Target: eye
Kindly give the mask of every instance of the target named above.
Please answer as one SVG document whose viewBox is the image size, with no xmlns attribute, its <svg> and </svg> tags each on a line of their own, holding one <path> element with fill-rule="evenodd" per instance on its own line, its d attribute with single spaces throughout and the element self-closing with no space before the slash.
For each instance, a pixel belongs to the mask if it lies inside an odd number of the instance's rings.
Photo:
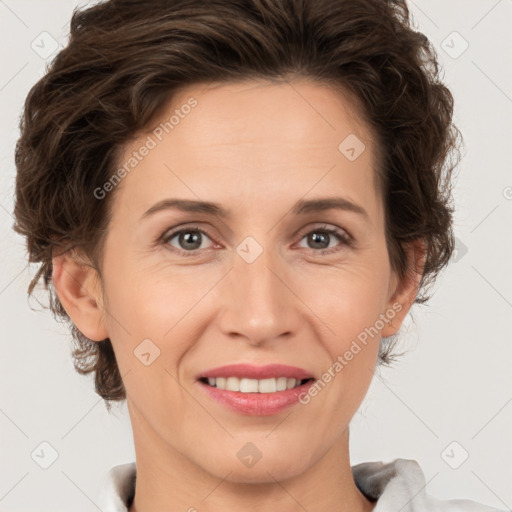
<svg viewBox="0 0 512 512">
<path fill-rule="evenodd" d="M 306 239 L 306 243 L 311 245 L 309 248 L 313 249 L 322 254 L 327 254 L 343 250 L 344 247 L 351 246 L 352 242 L 352 237 L 345 231 L 340 229 L 332 228 L 323 225 L 306 232 L 301 232 L 299 236 L 302 236 L 301 240 Z M 335 245 L 331 245 L 331 242 L 336 242 L 336 238 L 342 244 Z"/>
<path fill-rule="evenodd" d="M 204 247 L 203 243 L 205 237 L 211 240 L 210 236 L 203 230 L 197 227 L 191 227 L 182 229 L 169 233 L 165 234 L 162 240 L 163 244 L 169 244 L 172 248 L 185 255 L 194 255 L 193 253 L 200 249 L 208 249 L 208 247 Z M 177 247 L 171 242 L 176 239 Z"/>
<path fill-rule="evenodd" d="M 208 233 L 202 229 L 196 226 L 191 227 L 184 228 L 166 233 L 162 236 L 162 244 L 171 246 L 171 250 L 175 251 L 184 256 L 196 256 L 200 250 L 206 250 L 218 247 Z M 305 239 L 309 249 L 321 254 L 327 254 L 339 251 L 352 246 L 352 237 L 344 230 L 321 225 L 313 229 L 299 233 L 301 240 Z M 213 242 L 209 247 L 204 245 L 205 238 Z"/>
</svg>

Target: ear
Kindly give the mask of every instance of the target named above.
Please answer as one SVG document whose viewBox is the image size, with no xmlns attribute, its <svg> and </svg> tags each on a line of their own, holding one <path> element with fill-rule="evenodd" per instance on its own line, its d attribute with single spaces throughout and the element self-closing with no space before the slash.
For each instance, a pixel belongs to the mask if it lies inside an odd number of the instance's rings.
<svg viewBox="0 0 512 512">
<path fill-rule="evenodd" d="M 390 296 L 387 304 L 386 311 L 393 311 L 394 315 L 382 330 L 382 337 L 388 337 L 397 333 L 416 298 L 419 290 L 419 285 L 423 275 L 426 253 L 426 245 L 424 239 L 419 239 L 405 245 L 404 248 L 407 258 L 408 268 L 401 280 L 394 271 L 390 291 Z"/>
<path fill-rule="evenodd" d="M 101 341 L 109 337 L 104 320 L 101 290 L 101 281 L 97 272 L 87 259 L 82 257 L 74 250 L 70 250 L 52 258 L 52 278 L 58 298 L 75 326 L 79 329 L 84 336 L 94 341 Z"/>
</svg>

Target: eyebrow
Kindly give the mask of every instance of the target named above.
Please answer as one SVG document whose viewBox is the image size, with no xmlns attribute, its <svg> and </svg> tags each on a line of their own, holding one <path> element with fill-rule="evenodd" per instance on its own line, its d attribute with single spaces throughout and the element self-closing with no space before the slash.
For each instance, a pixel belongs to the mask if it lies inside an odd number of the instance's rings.
<svg viewBox="0 0 512 512">
<path fill-rule="evenodd" d="M 212 202 L 182 199 L 164 199 L 151 207 L 143 214 L 142 218 L 146 218 L 159 211 L 170 209 L 176 209 L 184 212 L 203 213 L 221 217 L 222 218 L 229 218 L 232 212 L 217 203 Z M 321 212 L 333 209 L 357 213 L 369 221 L 369 215 L 363 207 L 347 199 L 340 197 L 328 197 L 309 200 L 299 200 L 292 209 L 292 213 L 296 215 L 301 215 L 314 212 Z"/>
</svg>

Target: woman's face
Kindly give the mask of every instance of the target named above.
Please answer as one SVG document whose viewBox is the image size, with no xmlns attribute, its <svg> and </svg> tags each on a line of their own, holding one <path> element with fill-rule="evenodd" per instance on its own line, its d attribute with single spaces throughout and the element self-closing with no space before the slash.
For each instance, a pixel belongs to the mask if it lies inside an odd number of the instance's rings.
<svg viewBox="0 0 512 512">
<path fill-rule="evenodd" d="M 375 182 L 375 145 L 348 100 L 328 87 L 303 80 L 287 84 L 253 82 L 192 86 L 182 90 L 154 121 L 149 131 L 127 145 L 118 166 L 129 170 L 116 187 L 102 269 L 105 316 L 102 324 L 113 344 L 125 388 L 136 442 L 152 457 L 180 456 L 211 474 L 234 481 L 264 481 L 270 474 L 283 479 L 304 472 L 339 442 L 368 389 L 376 363 L 381 335 L 393 334 L 408 308 L 393 297 L 398 282 L 391 270 L 385 240 L 383 203 Z M 285 385 L 292 387 L 294 374 L 299 382 L 308 377 L 323 381 L 314 393 L 311 379 L 295 391 L 270 392 Z M 258 395 L 230 390 L 239 385 Z M 261 368 L 267 365 L 285 365 L 292 368 Z M 207 383 L 205 376 L 215 379 L 216 388 Z M 323 200 L 333 201 L 330 208 L 322 208 Z M 248 365 L 236 368 L 217 369 L 229 365 Z M 218 205 L 198 207 L 202 202 Z"/>
</svg>

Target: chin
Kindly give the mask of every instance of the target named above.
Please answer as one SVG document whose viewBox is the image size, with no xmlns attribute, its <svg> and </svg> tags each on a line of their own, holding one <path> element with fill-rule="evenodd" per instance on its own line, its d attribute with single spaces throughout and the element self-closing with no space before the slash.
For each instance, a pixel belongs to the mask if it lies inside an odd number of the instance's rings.
<svg viewBox="0 0 512 512">
<path fill-rule="evenodd" d="M 211 453 L 208 459 L 203 458 L 198 462 L 204 470 L 216 477 L 234 483 L 245 483 L 256 484 L 275 483 L 275 480 L 282 481 L 295 477 L 306 471 L 311 463 L 311 454 L 298 451 L 296 446 L 292 451 L 280 449 L 274 446 L 262 447 L 260 451 L 251 442 L 241 444 L 236 450 L 225 449 L 215 453 Z M 229 456 L 230 451 L 235 456 Z"/>
<path fill-rule="evenodd" d="M 266 462 L 266 463 L 261 460 L 251 468 L 243 467 L 240 463 L 234 464 L 231 462 L 225 465 L 226 473 L 218 476 L 229 482 L 240 484 L 240 483 L 255 484 L 273 484 L 277 481 L 284 481 L 297 476 L 304 472 L 307 468 L 299 461 L 295 464 L 285 457 L 279 461 L 277 456 Z M 219 472 L 218 465 L 214 471 Z M 229 476 L 226 476 L 229 472 Z"/>
</svg>

